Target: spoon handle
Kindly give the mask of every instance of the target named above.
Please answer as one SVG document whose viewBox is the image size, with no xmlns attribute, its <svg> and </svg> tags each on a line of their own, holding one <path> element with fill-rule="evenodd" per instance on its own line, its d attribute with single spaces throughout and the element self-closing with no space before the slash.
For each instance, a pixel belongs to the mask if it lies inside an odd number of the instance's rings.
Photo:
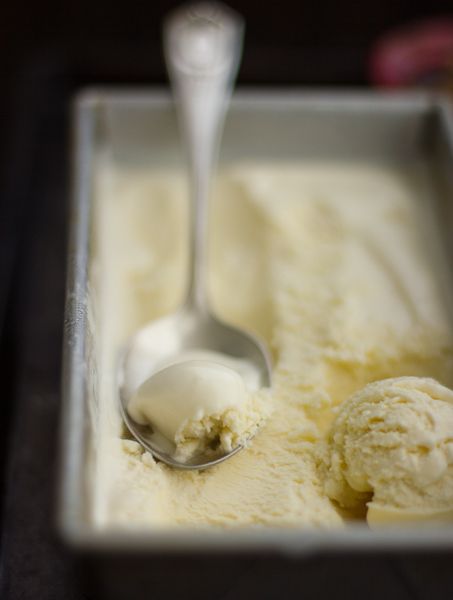
<svg viewBox="0 0 453 600">
<path fill-rule="evenodd" d="M 216 162 L 221 134 L 227 107 L 240 59 L 244 25 L 240 16 L 222 4 L 205 2 L 183 6 L 171 15 L 164 24 L 164 48 L 166 63 L 175 97 L 179 120 L 186 146 L 190 171 L 191 225 L 189 280 L 187 302 L 198 309 L 207 309 L 206 286 L 206 251 L 209 191 L 211 174 Z"/>
</svg>

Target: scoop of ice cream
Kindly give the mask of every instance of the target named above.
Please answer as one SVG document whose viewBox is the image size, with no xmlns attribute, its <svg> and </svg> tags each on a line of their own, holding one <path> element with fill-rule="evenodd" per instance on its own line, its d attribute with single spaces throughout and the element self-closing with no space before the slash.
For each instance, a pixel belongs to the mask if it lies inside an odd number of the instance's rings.
<svg viewBox="0 0 453 600">
<path fill-rule="evenodd" d="M 216 450 L 227 452 L 244 443 L 255 433 L 265 414 L 265 410 L 256 396 L 247 389 L 244 379 L 236 370 L 226 365 L 208 360 L 187 360 L 166 367 L 146 380 L 132 396 L 128 404 L 128 410 L 133 419 L 140 424 L 150 425 L 176 444 L 176 457 L 181 461 L 187 460 L 195 454 Z"/>
<path fill-rule="evenodd" d="M 367 502 L 367 519 L 370 525 L 382 523 L 453 518 L 453 392 L 433 379 L 413 377 L 401 377 L 373 382 L 344 402 L 332 427 L 328 449 L 328 467 L 325 485 L 326 493 L 346 508 L 355 508 Z"/>
</svg>

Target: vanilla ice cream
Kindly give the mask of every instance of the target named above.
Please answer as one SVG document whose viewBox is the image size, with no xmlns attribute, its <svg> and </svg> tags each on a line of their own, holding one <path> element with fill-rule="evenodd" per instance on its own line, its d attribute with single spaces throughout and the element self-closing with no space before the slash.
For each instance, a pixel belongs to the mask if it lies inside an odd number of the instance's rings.
<svg viewBox="0 0 453 600">
<path fill-rule="evenodd" d="M 207 352 L 197 354 L 193 352 L 186 357 L 180 356 L 178 361 L 160 370 L 147 379 L 131 396 L 128 403 L 129 414 L 138 424 L 149 425 L 156 429 L 175 444 L 175 458 L 184 462 L 196 455 L 212 455 L 212 457 L 231 451 L 239 445 L 243 445 L 252 437 L 267 414 L 269 409 L 264 392 L 258 393 L 255 369 L 245 361 L 214 352 Z M 250 374 L 244 378 L 241 373 Z"/>
<path fill-rule="evenodd" d="M 400 377 L 378 381 L 370 384 L 345 401 L 333 425 L 329 442 L 328 470 L 325 488 L 328 495 L 344 506 L 350 508 L 367 502 L 367 518 L 369 523 L 375 525 L 383 522 L 404 521 L 453 517 L 453 392 L 432 379 L 413 377 Z"/>
<path fill-rule="evenodd" d="M 253 525 L 339 527 L 354 510 L 345 511 L 325 493 L 325 467 L 319 462 L 319 450 L 327 438 L 336 411 L 345 399 L 375 380 L 405 376 L 432 377 L 449 387 L 453 385 L 453 330 L 443 283 L 447 280 L 426 215 L 425 194 L 428 176 L 423 169 L 375 164 L 319 162 L 245 164 L 225 166 L 215 182 L 210 220 L 208 284 L 212 310 L 223 320 L 262 336 L 272 353 L 274 365 L 270 403 L 274 409 L 248 446 L 229 460 L 203 472 L 184 472 L 158 463 L 128 436 L 115 402 L 118 353 L 130 336 L 151 320 L 175 310 L 184 298 L 187 263 L 188 204 L 183 172 L 115 164 L 107 160 L 99 165 L 95 190 L 94 255 L 90 279 L 99 329 L 96 334 L 99 371 L 98 402 L 92 412 L 96 428 L 93 451 L 91 521 L 99 527 L 249 526 Z M 439 458 L 432 461 L 439 480 L 429 480 L 430 468 L 426 467 L 427 488 L 437 499 L 431 506 L 443 510 L 450 506 L 445 495 L 449 470 Z M 450 402 L 419 389 L 427 398 L 426 418 L 433 443 L 441 424 L 431 425 L 438 405 L 443 419 L 450 413 Z M 413 477 L 412 494 L 399 483 L 400 503 L 406 508 L 415 496 L 425 507 Z M 372 502 L 375 508 L 389 507 L 390 499 L 378 485 Z M 447 438 L 437 455 L 431 445 L 421 450 L 428 466 L 429 456 L 447 457 Z M 357 492 L 365 502 L 371 499 L 373 491 L 361 484 Z M 419 409 L 414 407 L 412 420 L 403 426 L 415 430 Z M 170 418 L 166 424 L 174 431 L 179 424 Z M 229 386 L 241 386 L 224 374 Z M 408 460 L 419 460 L 418 454 L 408 454 Z"/>
</svg>

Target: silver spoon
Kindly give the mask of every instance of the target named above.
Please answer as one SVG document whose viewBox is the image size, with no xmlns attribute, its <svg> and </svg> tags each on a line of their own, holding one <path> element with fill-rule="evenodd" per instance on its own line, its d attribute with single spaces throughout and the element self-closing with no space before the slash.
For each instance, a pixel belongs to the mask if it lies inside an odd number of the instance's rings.
<svg viewBox="0 0 453 600">
<path fill-rule="evenodd" d="M 219 457 L 198 456 L 186 463 L 180 462 L 173 457 L 174 446 L 156 431 L 135 422 L 128 413 L 127 404 L 131 393 L 154 373 L 184 352 L 190 350 L 208 350 L 248 361 L 256 369 L 261 387 L 270 387 L 270 360 L 265 346 L 253 336 L 221 322 L 210 313 L 207 300 L 205 276 L 205 255 L 209 186 L 212 171 L 216 159 L 222 127 L 240 57 L 243 32 L 243 21 L 237 14 L 221 4 L 202 3 L 184 7 L 171 15 L 164 25 L 164 47 L 167 65 L 175 97 L 189 161 L 191 192 L 191 228 L 189 286 L 186 301 L 176 313 L 154 321 L 136 333 L 129 342 L 122 356 L 118 372 L 118 383 L 122 416 L 132 435 L 154 456 L 169 465 L 183 469 L 204 469 L 219 463 L 236 454 L 243 446 L 239 446 Z"/>
</svg>

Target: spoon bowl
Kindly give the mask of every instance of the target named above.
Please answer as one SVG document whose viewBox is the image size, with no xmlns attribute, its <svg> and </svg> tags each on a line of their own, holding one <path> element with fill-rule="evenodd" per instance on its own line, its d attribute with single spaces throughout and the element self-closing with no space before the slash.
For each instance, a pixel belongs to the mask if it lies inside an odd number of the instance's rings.
<svg viewBox="0 0 453 600">
<path fill-rule="evenodd" d="M 141 444 L 158 459 L 172 466 L 187 470 L 194 469 L 204 469 L 224 461 L 242 449 L 241 444 L 226 454 L 213 458 L 197 456 L 184 462 L 174 459 L 175 444 L 150 427 L 137 423 L 130 415 L 127 408 L 130 395 L 154 373 L 177 361 L 180 356 L 190 351 L 197 352 L 211 351 L 241 360 L 245 360 L 253 366 L 257 375 L 257 388 L 268 388 L 271 383 L 271 372 L 270 359 L 265 345 L 253 335 L 225 324 L 209 314 L 202 314 L 186 305 L 175 313 L 152 322 L 134 335 L 121 357 L 118 384 L 121 412 L 128 429 Z"/>
</svg>

